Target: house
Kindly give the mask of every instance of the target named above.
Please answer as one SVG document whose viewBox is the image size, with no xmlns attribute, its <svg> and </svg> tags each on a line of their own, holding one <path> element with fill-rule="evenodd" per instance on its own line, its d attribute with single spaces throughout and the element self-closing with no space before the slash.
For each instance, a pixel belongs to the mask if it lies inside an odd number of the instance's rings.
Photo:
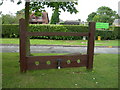
<svg viewBox="0 0 120 90">
<path fill-rule="evenodd" d="M 31 14 L 29 19 L 29 23 L 32 24 L 48 24 L 49 22 L 48 13 L 46 12 L 42 12 L 42 16 L 35 16 L 34 13 Z"/>
<path fill-rule="evenodd" d="M 113 23 L 113 26 L 120 26 L 120 19 L 115 19 Z"/>
</svg>

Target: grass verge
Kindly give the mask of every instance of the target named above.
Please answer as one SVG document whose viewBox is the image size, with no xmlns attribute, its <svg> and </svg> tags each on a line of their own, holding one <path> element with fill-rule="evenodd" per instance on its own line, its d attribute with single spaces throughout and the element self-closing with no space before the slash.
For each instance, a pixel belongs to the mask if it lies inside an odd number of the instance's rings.
<svg viewBox="0 0 120 90">
<path fill-rule="evenodd" d="M 118 88 L 118 55 L 116 54 L 101 54 L 95 55 L 94 62 L 94 67 L 93 71 L 87 71 L 85 67 L 75 68 L 65 68 L 58 70 L 59 69 L 55 69 L 39 70 L 29 71 L 26 73 L 21 74 L 19 71 L 19 62 L 18 64 L 19 58 L 19 54 L 17 53 L 2 53 L 2 66 L 3 70 L 2 77 L 3 75 L 2 87 L 5 88 Z M 41 55 L 39 54 L 33 54 L 36 55 Z M 43 55 L 48 55 L 46 54 L 40 54 Z"/>
<path fill-rule="evenodd" d="M 31 44 L 46 45 L 87 45 L 87 40 L 52 40 L 38 39 L 31 39 L 30 42 Z M 99 41 L 97 39 L 95 42 L 95 46 L 118 46 L 118 40 L 103 40 Z M 1 40 L 3 41 L 1 42 L 0 43 L 3 44 L 19 44 L 19 39 L 17 38 L 4 38 L 0 39 Z"/>
</svg>

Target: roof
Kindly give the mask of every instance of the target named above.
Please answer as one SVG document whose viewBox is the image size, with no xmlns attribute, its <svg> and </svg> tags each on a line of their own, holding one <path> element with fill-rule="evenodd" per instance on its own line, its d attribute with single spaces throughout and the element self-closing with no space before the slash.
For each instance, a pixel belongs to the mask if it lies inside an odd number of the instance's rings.
<svg viewBox="0 0 120 90">
<path fill-rule="evenodd" d="M 49 23 L 48 13 L 46 12 L 42 12 L 42 16 L 35 16 L 35 14 L 33 12 L 30 16 L 29 22 L 36 22 Z"/>
</svg>

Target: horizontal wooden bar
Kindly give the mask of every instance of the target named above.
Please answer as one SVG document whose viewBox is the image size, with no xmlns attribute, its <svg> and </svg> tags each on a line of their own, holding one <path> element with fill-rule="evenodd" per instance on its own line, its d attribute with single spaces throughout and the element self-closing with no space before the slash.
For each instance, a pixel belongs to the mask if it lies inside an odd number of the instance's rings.
<svg viewBox="0 0 120 90">
<path fill-rule="evenodd" d="M 47 56 L 29 56 L 25 57 L 27 58 L 27 68 L 28 70 L 41 69 L 46 69 L 57 68 L 57 60 L 59 59 L 61 62 L 60 66 L 61 68 L 74 67 L 82 67 L 87 65 L 87 55 L 75 54 L 71 54 L 73 55 L 61 55 Z M 67 64 L 67 60 L 70 60 L 72 62 L 69 64 Z M 41 62 L 40 63 L 39 65 L 35 65 L 36 60 L 37 62 Z M 52 63 L 49 65 L 47 65 L 46 62 L 49 61 Z M 80 63 L 77 63 L 77 60 L 80 60 Z"/>
<path fill-rule="evenodd" d="M 27 36 L 88 36 L 90 34 L 88 32 L 84 33 L 72 32 L 26 32 Z"/>
<path fill-rule="evenodd" d="M 45 69 L 57 69 L 58 67 L 57 68 L 57 63 L 54 63 L 50 65 L 42 64 L 41 66 L 41 64 L 37 66 L 36 65 L 32 63 L 33 64 L 29 63 L 28 63 L 27 67 L 28 66 L 27 70 L 32 70 Z M 83 63 L 79 63 L 81 64 L 75 63 L 68 64 L 64 63 L 61 63 L 61 68 L 67 68 L 80 67 L 86 67 L 86 61 Z"/>
<path fill-rule="evenodd" d="M 87 55 L 85 53 L 84 55 L 78 54 L 69 54 L 65 55 L 57 55 L 43 56 L 27 56 L 25 57 L 29 60 L 34 60 L 32 59 L 36 60 L 39 59 L 46 60 L 44 59 L 48 60 L 49 58 L 49 60 L 59 58 L 63 59 L 64 58 L 75 58 L 73 57 L 80 58 L 87 57 Z"/>
</svg>

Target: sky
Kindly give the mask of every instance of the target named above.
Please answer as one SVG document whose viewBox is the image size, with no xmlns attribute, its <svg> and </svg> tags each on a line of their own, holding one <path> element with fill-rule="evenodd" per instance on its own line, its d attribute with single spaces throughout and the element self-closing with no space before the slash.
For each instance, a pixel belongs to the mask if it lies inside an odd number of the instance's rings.
<svg viewBox="0 0 120 90">
<path fill-rule="evenodd" d="M 63 11 L 61 12 L 60 19 L 64 21 L 67 20 L 76 20 L 81 19 L 81 21 L 86 21 L 87 18 L 90 13 L 95 12 L 96 12 L 99 7 L 104 6 L 110 7 L 112 10 L 117 11 L 118 14 L 118 3 L 120 0 L 78 0 L 78 6 L 76 6 L 76 7 L 79 12 L 80 13 L 75 14 L 71 14 L 67 12 L 63 12 Z M 0 11 L 2 11 L 2 14 L 7 14 L 12 13 L 14 16 L 16 12 L 24 8 L 25 7 L 24 2 L 24 0 L 23 1 L 23 3 L 19 5 L 17 5 L 17 3 L 18 0 L 15 0 L 16 2 L 12 3 L 12 2 L 9 1 L 11 0 L 4 0 L 4 2 L 2 6 L 0 6 Z M 48 13 L 49 19 L 51 18 L 52 14 L 52 10 L 51 8 L 47 8 L 46 10 Z"/>
</svg>

